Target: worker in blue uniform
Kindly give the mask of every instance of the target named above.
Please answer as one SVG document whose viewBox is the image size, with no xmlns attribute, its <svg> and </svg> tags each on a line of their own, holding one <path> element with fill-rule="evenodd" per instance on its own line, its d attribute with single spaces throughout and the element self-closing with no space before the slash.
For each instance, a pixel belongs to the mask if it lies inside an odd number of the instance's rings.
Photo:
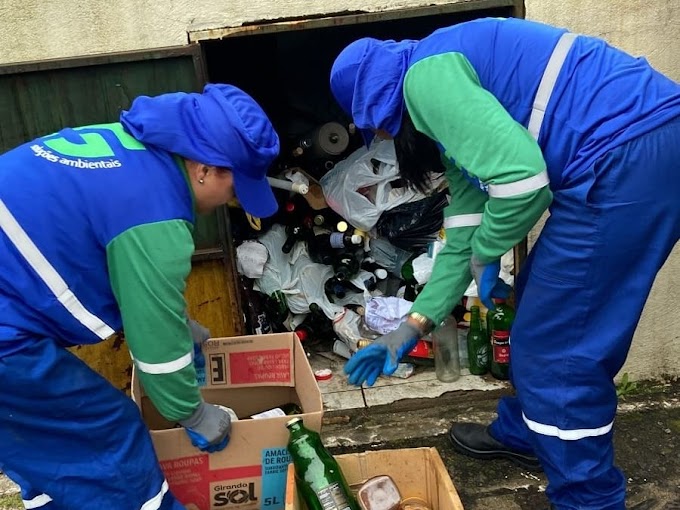
<svg viewBox="0 0 680 510">
<path fill-rule="evenodd" d="M 271 216 L 278 208 L 265 174 L 279 151 L 279 139 L 266 115 L 248 94 L 230 85 L 210 84 L 200 93 L 177 93 L 137 98 L 116 123 L 70 128 L 30 141 L 0 156 L 0 425 L 0 468 L 21 485 L 25 508 L 58 509 L 178 510 L 184 508 L 173 496 L 162 473 L 147 430 L 134 403 L 65 348 L 72 346 L 99 343 L 122 328 L 146 394 L 165 418 L 184 427 L 197 453 L 218 451 L 227 447 L 231 424 L 226 409 L 204 402 L 199 391 L 194 363 L 194 342 L 205 340 L 206 332 L 187 319 L 184 293 L 194 247 L 192 232 L 197 214 L 207 213 L 236 197 L 247 211 L 257 217 Z"/>
<path fill-rule="evenodd" d="M 419 41 L 384 41 L 366 38 L 353 42 L 338 55 L 331 72 L 331 87 L 339 103 L 369 139 L 375 134 L 394 139 L 402 177 L 419 188 L 427 183 L 428 172 L 446 172 L 452 201 L 445 212 L 446 246 L 437 256 L 431 278 L 416 300 L 405 323 L 353 356 L 344 367 L 352 383 L 373 383 L 380 373 L 393 373 L 399 358 L 413 347 L 416 338 L 443 322 L 474 277 L 483 302 L 491 309 L 505 291 L 498 278 L 499 258 L 526 235 L 549 206 L 550 216 L 519 275 L 516 287 L 517 315 L 511 334 L 511 376 L 517 395 L 500 400 L 497 419 L 489 426 L 463 422 L 452 425 L 449 436 L 459 451 L 481 459 L 507 458 L 526 467 L 543 468 L 548 476 L 547 496 L 558 510 L 624 510 L 625 477 L 614 464 L 613 434 L 617 400 L 614 379 L 625 361 L 642 310 L 657 273 L 680 237 L 680 86 L 653 69 L 644 59 L 636 59 L 600 40 L 539 23 L 515 19 L 482 19 L 444 28 Z"/>
</svg>

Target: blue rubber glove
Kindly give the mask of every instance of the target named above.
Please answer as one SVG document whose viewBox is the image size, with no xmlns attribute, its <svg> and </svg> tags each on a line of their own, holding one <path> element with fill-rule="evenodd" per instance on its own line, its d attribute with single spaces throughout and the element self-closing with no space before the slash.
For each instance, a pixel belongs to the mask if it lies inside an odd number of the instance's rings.
<svg viewBox="0 0 680 510">
<path fill-rule="evenodd" d="M 420 335 L 419 330 L 414 326 L 404 321 L 397 329 L 379 338 L 371 344 L 355 353 L 346 364 L 344 370 L 348 376 L 348 380 L 351 384 L 360 385 L 365 382 L 369 386 L 373 385 L 381 373 L 385 375 L 391 375 L 396 371 L 400 359 L 414 348 Z"/>
<path fill-rule="evenodd" d="M 478 295 L 481 301 L 487 309 L 492 310 L 496 309 L 492 298 L 507 299 L 510 293 L 511 287 L 507 284 L 499 277 L 500 269 L 500 260 L 495 261 L 488 264 L 483 264 L 477 260 L 474 254 L 470 260 L 470 269 L 477 286 Z"/>
<path fill-rule="evenodd" d="M 211 453 L 220 451 L 227 446 L 231 429 L 231 418 L 228 412 L 220 406 L 210 404 L 202 402 L 190 417 L 179 422 L 185 429 L 193 445 L 203 451 Z"/>
</svg>

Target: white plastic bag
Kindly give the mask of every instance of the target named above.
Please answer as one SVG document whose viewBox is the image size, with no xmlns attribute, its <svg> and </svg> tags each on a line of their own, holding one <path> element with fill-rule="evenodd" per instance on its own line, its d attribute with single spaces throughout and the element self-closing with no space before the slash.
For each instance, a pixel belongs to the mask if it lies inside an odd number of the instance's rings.
<svg viewBox="0 0 680 510">
<path fill-rule="evenodd" d="M 391 182 L 400 179 L 393 141 L 376 139 L 367 150 L 364 146 L 354 152 L 346 159 L 336 164 L 334 168 L 322 177 L 320 183 L 328 205 L 356 228 L 368 232 L 375 226 L 383 212 L 405 203 L 420 200 L 426 196 L 408 187 L 393 188 Z M 433 181 L 432 187 L 437 187 L 444 177 L 440 176 Z"/>
<path fill-rule="evenodd" d="M 367 302 L 366 309 L 365 322 L 370 329 L 384 335 L 394 330 L 404 321 L 412 306 L 412 302 L 396 297 L 376 297 Z"/>
<path fill-rule="evenodd" d="M 261 244 L 265 246 L 269 254 L 269 257 L 264 267 L 262 276 L 254 282 L 254 288 L 267 295 L 271 295 L 276 291 L 281 291 L 285 294 L 296 293 L 297 282 L 292 275 L 290 260 L 295 250 L 289 254 L 283 253 L 281 249 L 287 237 L 284 226 L 278 225 L 273 225 L 272 228 L 258 239 Z"/>
<path fill-rule="evenodd" d="M 265 265 L 268 259 L 268 252 L 266 247 L 257 241 L 245 241 L 236 248 L 237 266 L 237 271 L 248 278 L 255 279 L 260 278 L 263 273 Z"/>
<path fill-rule="evenodd" d="M 330 302 L 325 293 L 324 286 L 325 281 L 333 275 L 333 269 L 329 266 L 312 262 L 305 252 L 300 255 L 293 265 L 292 272 L 297 284 L 297 293 L 288 296 L 288 304 L 289 308 L 292 313 L 306 313 L 310 311 L 309 306 L 312 303 L 317 303 L 327 317 L 331 320 L 343 311 L 343 307 Z"/>
</svg>

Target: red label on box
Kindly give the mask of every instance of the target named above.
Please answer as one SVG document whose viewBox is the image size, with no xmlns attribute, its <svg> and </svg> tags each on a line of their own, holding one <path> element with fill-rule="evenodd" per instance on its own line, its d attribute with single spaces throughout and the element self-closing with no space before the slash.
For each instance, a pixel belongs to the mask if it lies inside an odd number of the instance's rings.
<svg viewBox="0 0 680 510">
<path fill-rule="evenodd" d="M 211 510 L 211 484 L 218 482 L 224 482 L 261 477 L 262 471 L 261 465 L 245 466 L 210 470 L 208 455 L 203 454 L 159 462 L 165 475 L 172 493 L 183 505 L 192 510 Z M 214 498 L 216 502 L 222 500 L 234 503 L 246 503 L 253 500 L 253 490 L 250 484 L 242 483 L 238 487 L 224 486 L 213 487 L 215 493 Z"/>
<path fill-rule="evenodd" d="M 292 382 L 292 372 L 291 368 L 292 360 L 292 352 L 288 349 L 279 349 L 277 350 L 268 350 L 233 353 L 229 353 L 229 361 L 230 381 L 232 385 L 241 384 L 268 383 L 283 383 L 287 384 Z"/>
</svg>

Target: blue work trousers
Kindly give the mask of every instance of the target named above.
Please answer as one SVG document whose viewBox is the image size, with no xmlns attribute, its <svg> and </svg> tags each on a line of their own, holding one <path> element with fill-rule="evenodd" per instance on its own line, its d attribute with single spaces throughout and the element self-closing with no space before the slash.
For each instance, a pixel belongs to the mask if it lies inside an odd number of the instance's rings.
<svg viewBox="0 0 680 510">
<path fill-rule="evenodd" d="M 555 191 L 549 218 L 517 281 L 518 308 L 511 334 L 511 377 L 517 396 L 500 400 L 497 419 L 490 428 L 493 436 L 508 446 L 537 455 L 548 477 L 547 495 L 558 510 L 625 510 L 625 477 L 615 464 L 612 437 L 617 401 L 614 378 L 625 362 L 637 324 L 656 276 L 680 237 L 680 118 L 604 154 L 593 165 L 568 182 L 550 184 Z"/>
<path fill-rule="evenodd" d="M 142 421 L 137 406 L 126 396 L 75 356 L 49 338 L 37 338 L 20 351 L 0 359 L 0 469 L 21 486 L 25 507 L 49 510 L 100 510 L 104 509 L 137 510 L 181 510 L 185 509 L 170 493 L 153 448 L 148 430 Z"/>
</svg>

